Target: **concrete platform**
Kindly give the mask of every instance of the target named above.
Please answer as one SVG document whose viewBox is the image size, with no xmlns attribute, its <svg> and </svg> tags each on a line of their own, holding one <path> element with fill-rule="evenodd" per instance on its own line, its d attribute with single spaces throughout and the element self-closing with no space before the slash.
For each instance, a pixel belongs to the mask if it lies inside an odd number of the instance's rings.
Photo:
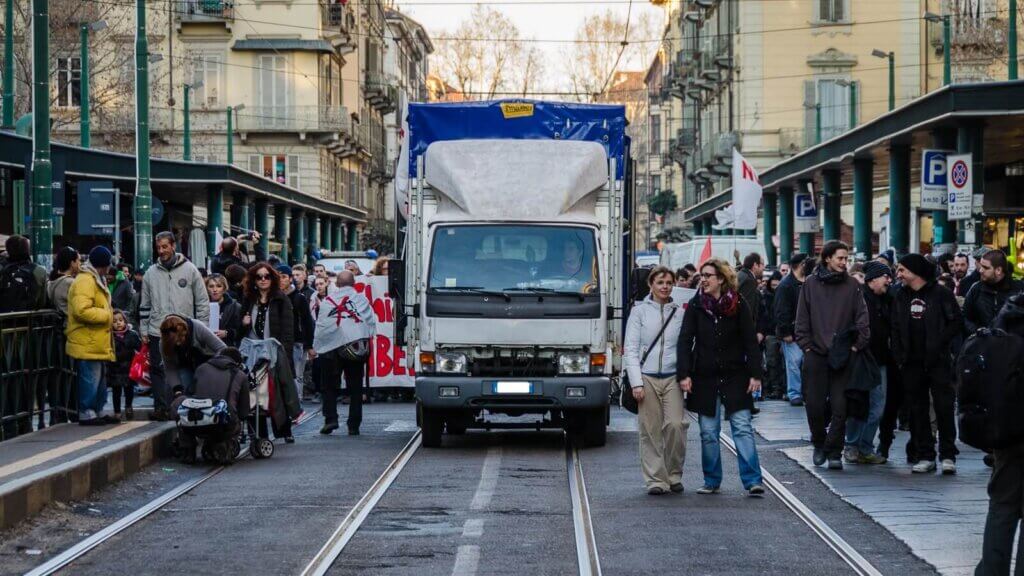
<svg viewBox="0 0 1024 576">
<path fill-rule="evenodd" d="M 81 426 L 77 424 L 62 424 L 0 443 L 0 529 L 8 528 L 36 513 L 54 501 L 66 502 L 85 498 L 92 492 L 119 480 L 141 469 L 168 450 L 174 423 L 135 420 L 116 425 L 96 426 Z"/>
</svg>

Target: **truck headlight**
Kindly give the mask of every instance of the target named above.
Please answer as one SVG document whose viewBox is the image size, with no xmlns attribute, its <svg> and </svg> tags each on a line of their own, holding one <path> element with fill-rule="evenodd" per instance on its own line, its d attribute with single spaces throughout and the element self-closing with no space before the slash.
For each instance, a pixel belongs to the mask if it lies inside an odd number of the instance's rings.
<svg viewBox="0 0 1024 576">
<path fill-rule="evenodd" d="M 439 373 L 463 373 L 467 372 L 467 359 L 465 354 L 459 353 L 437 353 L 436 371 Z"/>
<path fill-rule="evenodd" d="M 576 375 L 581 375 L 588 374 L 590 370 L 589 357 L 587 353 L 579 352 L 581 353 L 563 353 L 558 356 L 558 370 L 559 374 Z"/>
</svg>

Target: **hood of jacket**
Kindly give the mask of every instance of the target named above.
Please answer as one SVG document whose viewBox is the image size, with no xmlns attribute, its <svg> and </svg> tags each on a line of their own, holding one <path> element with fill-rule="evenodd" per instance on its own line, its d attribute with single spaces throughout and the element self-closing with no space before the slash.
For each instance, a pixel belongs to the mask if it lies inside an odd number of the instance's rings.
<svg viewBox="0 0 1024 576">
<path fill-rule="evenodd" d="M 1019 294 L 1009 298 L 997 316 L 994 323 L 994 327 L 1019 335 L 1024 336 L 1024 294 Z"/>
<path fill-rule="evenodd" d="M 165 266 L 163 262 L 159 259 L 157 259 L 156 266 L 157 266 L 167 271 L 169 271 L 179 267 L 183 265 L 187 260 L 183 254 L 179 253 L 175 253 L 174 257 L 171 260 L 170 265 Z"/>
</svg>

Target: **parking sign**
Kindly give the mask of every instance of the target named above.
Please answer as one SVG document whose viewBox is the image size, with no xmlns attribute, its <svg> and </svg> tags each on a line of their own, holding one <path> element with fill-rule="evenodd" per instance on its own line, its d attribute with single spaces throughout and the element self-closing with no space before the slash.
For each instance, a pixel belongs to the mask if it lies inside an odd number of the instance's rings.
<svg viewBox="0 0 1024 576">
<path fill-rule="evenodd" d="M 947 210 L 948 194 L 946 156 L 954 152 L 943 150 L 932 150 L 926 149 L 922 151 L 921 184 L 921 197 L 920 208 L 928 210 Z"/>
<path fill-rule="evenodd" d="M 963 220 L 970 219 L 972 215 L 973 180 L 971 165 L 972 154 L 963 154 L 961 155 L 948 155 L 946 161 L 947 166 L 948 216 L 949 220 Z"/>
<path fill-rule="evenodd" d="M 818 212 L 811 193 L 796 193 L 794 196 L 795 209 L 794 228 L 794 232 L 799 233 L 810 233 L 817 232 L 820 228 Z"/>
</svg>

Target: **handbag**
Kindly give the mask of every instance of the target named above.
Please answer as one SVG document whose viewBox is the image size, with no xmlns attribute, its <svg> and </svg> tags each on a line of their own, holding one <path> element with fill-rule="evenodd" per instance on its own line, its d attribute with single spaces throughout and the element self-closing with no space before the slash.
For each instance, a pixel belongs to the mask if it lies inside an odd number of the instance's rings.
<svg viewBox="0 0 1024 576">
<path fill-rule="evenodd" d="M 369 339 L 364 338 L 353 341 L 343 346 L 339 349 L 338 353 L 343 360 L 361 362 L 367 360 L 369 355 Z"/>
<path fill-rule="evenodd" d="M 628 372 L 623 371 L 620 388 L 620 406 L 634 414 L 638 414 L 638 404 L 632 393 L 632 388 L 629 382 Z M 642 357 L 640 364 L 642 368 L 655 346 L 662 337 L 668 325 L 671 321 L 678 308 L 674 308 L 662 326 L 651 345 Z"/>
<path fill-rule="evenodd" d="M 150 374 L 149 351 L 148 344 L 143 344 L 139 350 L 134 355 L 129 368 L 129 379 L 136 383 L 146 385 L 150 385 Z"/>
</svg>

